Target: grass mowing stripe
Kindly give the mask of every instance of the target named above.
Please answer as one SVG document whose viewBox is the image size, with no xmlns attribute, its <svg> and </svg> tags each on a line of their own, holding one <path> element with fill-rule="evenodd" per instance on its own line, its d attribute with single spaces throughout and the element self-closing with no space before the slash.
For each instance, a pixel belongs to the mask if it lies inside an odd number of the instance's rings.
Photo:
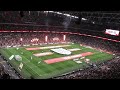
<svg viewBox="0 0 120 90">
<path fill-rule="evenodd" d="M 26 52 L 25 54 L 26 54 L 26 56 L 32 54 L 29 51 L 26 51 L 24 50 L 24 52 Z M 40 72 L 42 71 L 42 72 L 44 72 L 44 70 L 41 70 Z M 48 69 L 50 70 L 49 68 L 51 68 L 50 66 Z M 39 68 L 37 64 L 37 67 Z M 47 67 L 46 68 L 47 68 Z M 51 69 L 52 70 L 52 69 Z"/>
<path fill-rule="evenodd" d="M 24 77 L 26 76 L 27 79 L 30 75 L 29 73 L 23 73 L 18 70 L 18 66 L 19 66 L 18 62 L 17 62 L 14 60 L 15 61 L 11 60 L 11 61 L 8 59 L 12 54 L 8 49 L 7 52 L 8 53 L 4 52 L 7 54 L 4 55 L 10 55 L 7 57 L 5 57 L 12 66 L 14 66 L 17 71 Z M 5 51 L 7 51 L 5 50 L 3 50 Z M 26 71 L 25 70 L 25 72 L 26 72 Z"/>
<path fill-rule="evenodd" d="M 112 55 L 111 55 L 104 53 L 98 52 L 100 53 L 96 53 L 91 56 L 86 57 L 90 59 L 94 62 L 98 62 L 97 61 L 101 62 L 105 60 L 109 60 L 108 59 L 112 58 Z M 102 57 L 102 58 L 101 59 L 101 57 Z M 110 58 L 109 58 L 109 57 L 110 57 Z"/>
<path fill-rule="evenodd" d="M 57 66 L 59 65 L 59 67 L 63 67 L 67 66 L 65 64 L 61 63 L 60 62 Z M 55 56 L 58 57 L 60 56 Z M 69 66 L 69 61 L 68 64 Z M 84 49 L 86 49 L 85 47 Z M 60 66 L 60 64 L 61 64 L 61 65 Z M 64 65 L 65 65 L 66 66 L 64 66 Z M 58 70 L 57 69 L 57 71 L 58 71 Z"/>
<path fill-rule="evenodd" d="M 41 69 L 39 69 L 39 72 L 41 75 L 45 73 L 44 70 Z M 25 54 L 26 54 L 26 57 L 28 53 L 28 55 L 31 54 L 29 51 L 24 50 L 24 52 L 26 52 Z M 31 62 L 35 65 L 36 63 Z M 36 65 L 39 68 L 38 65 Z M 34 58 L 35 59 L 35 58 Z M 35 60 L 34 60 L 35 61 Z M 37 68 L 36 68 L 37 69 Z M 41 73 L 42 72 L 42 73 Z"/>
<path fill-rule="evenodd" d="M 26 67 L 29 67 L 27 68 L 30 73 L 35 76 L 34 74 L 37 74 L 38 76 L 41 76 L 38 74 L 39 73 L 32 69 L 30 66 L 27 65 L 26 63 L 23 62 L 25 64 Z M 14 52 L 18 53 L 20 55 L 20 52 L 18 52 L 19 50 L 12 49 L 14 50 Z M 23 54 L 22 57 L 25 60 L 29 61 Z M 32 72 L 30 71 L 29 70 L 32 70 Z M 33 74 L 32 72 L 34 72 Z M 32 63 L 31 64 L 32 64 Z M 35 66 L 35 65 L 34 65 Z M 37 76 L 36 77 L 37 77 Z"/>
<path fill-rule="evenodd" d="M 81 60 L 84 63 L 80 64 L 79 64 L 75 62 L 72 60 L 61 62 L 53 64 L 46 64 L 44 61 L 44 60 L 49 59 L 63 57 L 66 55 L 62 55 L 54 53 L 53 55 L 47 56 L 43 56 L 38 58 L 38 57 L 33 56 L 33 53 L 39 53 L 51 51 L 50 49 L 42 50 L 32 51 L 28 51 L 24 48 L 26 47 L 21 47 L 23 48 L 19 48 L 18 52 L 20 53 L 22 52 L 26 53 L 22 55 L 22 56 L 24 60 L 24 63 L 27 65 L 23 65 L 26 67 L 23 68 L 25 72 L 21 72 L 23 73 L 27 72 L 28 73 L 37 79 L 38 78 L 45 79 L 43 78 L 48 78 L 70 72 L 77 69 L 88 67 L 88 64 Z M 81 46 L 79 45 L 81 44 L 69 44 L 72 46 L 67 47 L 63 47 L 66 49 L 79 48 L 83 50 L 81 50 L 72 52 L 73 55 L 82 53 L 86 52 L 90 52 L 94 53 L 94 54 L 90 56 L 86 56 L 86 58 L 90 58 L 92 62 L 98 61 L 98 62 L 106 60 L 112 57 L 111 55 L 104 53 L 99 53 L 100 51 L 93 49 Z M 15 52 L 13 51 L 18 49 L 13 48 L 10 48 L 9 48 L 10 51 L 13 52 Z M 18 63 L 19 66 L 19 63 L 17 61 L 13 60 L 14 63 L 13 63 L 16 67 L 17 65 L 15 63 Z M 42 76 L 38 76 L 34 71 L 34 70 L 40 74 Z M 25 75 L 24 73 L 24 77 L 29 78 Z M 9 50 L 7 49 L 3 49 L 7 51 L 6 52 Z M 39 47 L 39 45 L 37 46 L 33 46 L 35 47 Z M 31 61 L 31 55 L 33 58 Z M 41 61 L 41 62 L 39 65 L 38 62 Z M 46 46 L 50 46 L 51 45 L 44 45 Z M 55 46 L 54 44 L 52 45 L 51 46 Z M 14 49 L 15 50 L 11 50 L 13 49 Z M 9 55 L 8 58 L 10 57 Z M 30 62 L 27 61 L 29 61 L 30 59 Z M 30 69 L 32 68 L 33 70 Z M 30 47 L 32 47 L 31 45 Z M 24 56 L 26 57 L 23 57 Z M 105 60 L 102 60 L 103 59 Z"/>
<path fill-rule="evenodd" d="M 29 71 L 29 69 L 25 63 L 24 62 L 23 60 L 22 64 L 23 62 L 25 64 L 24 67 L 27 71 L 27 73 L 30 73 L 30 76 L 32 72 Z M 16 52 L 16 54 L 20 54 L 14 49 L 12 51 Z M 26 59 L 24 59 L 23 55 L 22 57 L 25 61 Z"/>
</svg>

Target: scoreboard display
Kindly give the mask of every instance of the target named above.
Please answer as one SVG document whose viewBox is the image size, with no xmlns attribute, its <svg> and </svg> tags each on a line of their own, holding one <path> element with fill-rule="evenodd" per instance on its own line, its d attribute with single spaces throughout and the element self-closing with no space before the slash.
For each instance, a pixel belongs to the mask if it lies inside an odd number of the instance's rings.
<svg viewBox="0 0 120 90">
<path fill-rule="evenodd" d="M 119 33 L 120 31 L 118 30 L 106 29 L 105 34 L 114 35 L 115 36 L 119 36 Z"/>
</svg>

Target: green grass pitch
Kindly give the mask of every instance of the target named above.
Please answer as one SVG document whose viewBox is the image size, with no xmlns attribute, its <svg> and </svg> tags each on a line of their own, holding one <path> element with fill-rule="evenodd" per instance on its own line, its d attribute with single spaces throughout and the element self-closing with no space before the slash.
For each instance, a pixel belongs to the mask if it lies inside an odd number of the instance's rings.
<svg viewBox="0 0 120 90">
<path fill-rule="evenodd" d="M 32 54 L 37 53 L 50 52 L 50 49 L 39 50 L 31 51 L 27 51 L 25 48 L 27 47 L 21 47 L 17 50 L 16 48 L 4 48 L 0 49 L 1 54 L 5 57 L 8 61 L 17 71 L 20 75 L 26 79 L 29 79 L 31 76 L 36 79 L 45 79 L 61 75 L 67 73 L 72 72 L 70 71 L 76 70 L 82 68 L 88 67 L 88 64 L 85 62 L 84 61 L 80 64 L 76 63 L 75 61 L 71 60 L 60 62 L 55 63 L 51 64 L 47 64 L 43 61 L 45 60 L 54 58 L 63 57 L 66 55 L 62 55 L 55 53 L 54 54 L 45 56 L 37 57 Z M 99 51 L 94 49 L 83 47 L 85 46 L 80 46 L 80 44 L 69 44 L 72 46 L 64 47 L 62 48 L 69 49 L 75 48 L 79 48 L 82 50 L 76 51 L 72 51 L 72 55 L 78 54 L 86 52 L 91 52 L 95 54 L 88 56 L 84 57 L 90 59 L 91 62 L 101 62 L 112 59 L 114 55 L 103 52 L 102 53 Z M 9 60 L 9 57 L 12 55 L 20 55 L 22 57 L 22 61 L 20 62 L 21 61 L 14 60 L 16 59 Z M 18 68 L 21 62 L 24 64 L 23 65 L 23 67 L 21 71 Z M 40 46 L 28 46 L 31 47 L 42 47 Z M 31 57 L 32 55 L 33 59 L 31 61 Z M 42 62 L 38 64 L 39 61 L 41 61 Z M 45 45 L 48 46 L 52 46 L 50 45 Z M 54 46 L 57 44 L 52 45 Z M 23 53 L 23 54 L 21 53 L 22 51 Z"/>
</svg>

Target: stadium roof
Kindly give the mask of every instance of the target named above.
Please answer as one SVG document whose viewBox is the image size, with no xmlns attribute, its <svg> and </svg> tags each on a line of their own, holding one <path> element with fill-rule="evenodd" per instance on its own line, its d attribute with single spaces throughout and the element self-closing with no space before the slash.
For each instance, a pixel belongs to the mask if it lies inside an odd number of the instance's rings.
<svg viewBox="0 0 120 90">
<path fill-rule="evenodd" d="M 76 26 L 82 27 L 79 25 L 87 24 L 108 26 L 109 27 L 119 27 L 120 29 L 120 11 L 24 11 L 23 23 L 25 22 L 26 24 L 26 22 L 35 23 L 43 23 L 43 25 L 54 25 L 58 26 L 59 24 L 59 26 L 72 27 L 72 26 L 76 27 L 75 22 L 77 21 L 80 23 Z M 1 17 L 1 23 L 3 18 L 3 20 L 4 22 L 8 23 L 8 20 L 13 21 L 10 23 L 19 22 L 20 22 L 20 20 L 19 18 L 17 19 L 14 18 L 20 17 L 19 16 L 19 11 L 10 11 L 9 14 L 8 18 L 8 16 L 6 13 L 7 16 L 5 16 L 5 14 L 3 14 L 3 17 Z M 72 17 L 73 19 L 71 20 L 68 18 L 66 17 Z M 0 11 L 0 14 L 5 12 L 4 11 Z M 19 21 L 14 21 L 17 20 L 19 20 Z M 45 16 L 47 15 L 48 17 Z M 9 17 L 10 17 L 10 20 L 9 18 Z M 13 18 L 14 20 L 12 20 Z"/>
</svg>

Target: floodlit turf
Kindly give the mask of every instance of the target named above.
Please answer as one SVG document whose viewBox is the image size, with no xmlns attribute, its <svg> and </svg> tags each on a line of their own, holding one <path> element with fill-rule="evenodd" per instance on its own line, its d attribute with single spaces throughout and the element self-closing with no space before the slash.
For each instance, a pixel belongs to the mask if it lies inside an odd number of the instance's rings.
<svg viewBox="0 0 120 90">
<path fill-rule="evenodd" d="M 72 71 L 80 68 L 84 68 L 88 66 L 88 64 L 83 60 L 85 59 L 81 59 L 79 60 L 83 62 L 79 64 L 72 60 L 69 60 L 55 63 L 51 64 L 49 64 L 45 63 L 45 60 L 53 59 L 55 58 L 66 57 L 66 56 L 66 55 L 62 55 L 56 53 L 51 51 L 51 50 L 47 48 L 45 49 L 33 50 L 26 50 L 26 47 L 21 47 L 17 50 L 16 48 L 6 48 L 0 49 L 0 51 L 2 54 L 9 62 L 20 74 L 21 75 L 26 79 L 30 79 L 28 78 L 32 77 L 36 79 L 44 79 L 53 77 L 61 75 Z M 72 49 L 77 48 L 81 49 L 76 51 L 71 51 L 73 56 L 74 55 L 90 52 L 94 54 L 85 57 L 85 58 L 90 59 L 91 62 L 101 62 L 112 59 L 114 55 L 103 52 L 101 52 L 97 50 L 84 47 L 79 44 L 65 44 L 67 45 L 71 45 L 67 47 L 62 47 L 65 49 Z M 18 61 L 14 59 L 10 60 L 9 61 L 9 57 L 12 55 L 20 55 L 22 57 L 22 61 Z M 38 57 L 33 55 L 33 54 L 40 53 L 44 53 L 47 52 L 51 52 L 54 54 L 43 56 Z M 21 71 L 18 68 L 21 62 L 23 63 L 23 67 Z M 29 46 L 29 48 L 42 47 L 40 46 Z M 55 46 L 55 44 L 53 45 L 46 45 L 46 47 L 51 46 Z M 70 56 L 72 55 L 67 55 L 67 56 Z M 31 61 L 31 57 L 32 55 L 32 59 Z M 56 46 L 58 46 L 57 44 Z"/>
<path fill-rule="evenodd" d="M 51 64 L 59 62 L 62 62 L 68 60 L 72 60 L 78 58 L 83 57 L 94 54 L 90 52 L 85 52 L 87 53 L 83 53 L 75 55 L 71 55 L 64 57 L 57 58 L 45 60 L 45 61 L 47 64 Z"/>
</svg>

